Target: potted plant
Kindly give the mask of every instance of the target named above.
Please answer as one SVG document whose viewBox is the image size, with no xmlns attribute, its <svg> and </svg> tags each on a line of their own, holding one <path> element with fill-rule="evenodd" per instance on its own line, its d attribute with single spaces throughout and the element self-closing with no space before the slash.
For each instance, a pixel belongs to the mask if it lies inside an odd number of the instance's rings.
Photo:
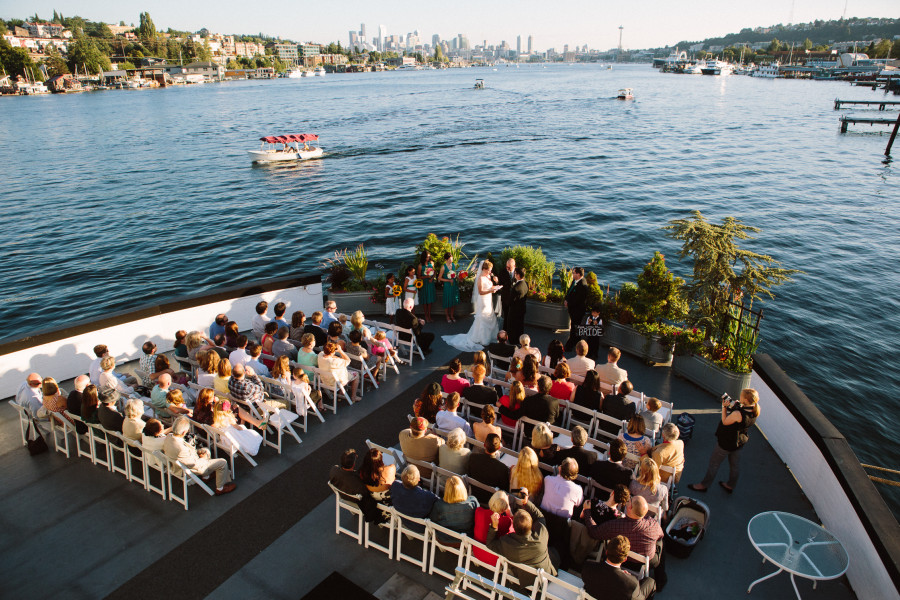
<svg viewBox="0 0 900 600">
<path fill-rule="evenodd" d="M 412 264 L 418 265 L 422 252 L 428 250 L 435 264 L 435 270 L 439 272 L 445 254 L 449 252 L 453 258 L 453 262 L 458 265 L 459 271 L 465 271 L 467 275 L 459 280 L 460 303 L 456 306 L 454 314 L 458 316 L 464 316 L 472 314 L 474 310 L 471 300 L 471 294 L 474 284 L 474 277 L 472 277 L 478 256 L 474 257 L 466 263 L 463 263 L 468 257 L 463 250 L 465 243 L 459 241 L 459 233 L 454 240 L 447 236 L 439 237 L 430 232 L 414 249 L 415 253 Z M 442 285 L 437 282 L 435 306 L 440 307 L 443 296 Z"/>
<path fill-rule="evenodd" d="M 690 257 L 694 265 L 689 284 L 684 286 L 684 295 L 689 307 L 686 319 L 691 334 L 683 333 L 675 341 L 676 354 L 672 370 L 717 395 L 727 392 L 736 398 L 742 389 L 749 386 L 753 355 L 757 347 L 762 311 L 753 309 L 754 301 L 775 297 L 770 288 L 790 281 L 799 270 L 782 268 L 779 262 L 770 256 L 753 252 L 739 247 L 736 240 L 750 239 L 759 229 L 742 223 L 739 219 L 727 217 L 719 224 L 708 222 L 699 211 L 692 211 L 692 218 L 672 220 L 665 228 L 668 237 L 682 241 L 680 257 Z"/>
<path fill-rule="evenodd" d="M 342 313 L 349 314 L 357 310 L 371 309 L 370 295 L 373 284 L 367 281 L 366 277 L 368 270 L 369 260 L 368 253 L 363 244 L 351 250 L 346 249 L 335 251 L 333 256 L 325 261 L 324 266 L 326 273 L 325 281 L 329 284 L 329 298 L 338 302 L 338 310 Z"/>
</svg>

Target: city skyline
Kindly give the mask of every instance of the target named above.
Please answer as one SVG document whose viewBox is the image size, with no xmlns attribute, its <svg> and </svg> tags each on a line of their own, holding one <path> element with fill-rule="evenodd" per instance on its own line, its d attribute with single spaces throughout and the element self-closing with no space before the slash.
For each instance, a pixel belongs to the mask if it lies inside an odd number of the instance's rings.
<svg viewBox="0 0 900 600">
<path fill-rule="evenodd" d="M 36 13 L 43 18 L 49 18 L 55 10 L 67 16 L 78 15 L 94 21 L 137 23 L 140 12 L 149 12 L 159 30 L 173 29 L 195 31 L 204 28 L 226 34 L 263 34 L 303 41 L 348 43 L 348 32 L 366 25 L 368 42 L 380 35 L 402 36 L 418 30 L 420 43 L 431 45 L 434 34 L 446 41 L 463 34 L 473 46 L 484 43 L 497 46 L 504 42 L 514 49 L 521 35 L 523 51 L 531 38 L 534 52 L 582 46 L 603 50 L 618 47 L 620 27 L 624 27 L 622 45 L 627 49 L 656 47 L 736 33 L 742 29 L 841 18 L 846 10 L 846 16 L 900 18 L 900 4 L 894 0 L 828 0 L 824 3 L 811 0 L 760 0 L 751 11 L 706 0 L 699 0 L 687 8 L 658 0 L 649 0 L 641 5 L 606 4 L 577 0 L 552 8 L 535 0 L 501 1 L 486 4 L 463 0 L 451 4 L 453 8 L 437 7 L 411 9 L 404 3 L 383 3 L 379 5 L 353 0 L 343 2 L 338 13 L 329 5 L 308 2 L 290 3 L 282 0 L 255 6 L 251 12 L 238 0 L 203 1 L 186 4 L 167 0 L 147 3 L 134 0 L 34 0 L 26 6 L 19 2 L 0 0 L 0 18 L 24 18 Z"/>
</svg>

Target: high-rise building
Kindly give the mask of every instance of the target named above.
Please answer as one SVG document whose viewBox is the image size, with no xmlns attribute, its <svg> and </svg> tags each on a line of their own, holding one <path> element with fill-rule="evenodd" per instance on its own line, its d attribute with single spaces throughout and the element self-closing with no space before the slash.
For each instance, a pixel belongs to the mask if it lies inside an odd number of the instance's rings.
<svg viewBox="0 0 900 600">
<path fill-rule="evenodd" d="M 361 23 L 359 34 L 360 39 L 364 44 L 367 40 L 366 33 L 366 28 L 365 23 Z"/>
<path fill-rule="evenodd" d="M 533 52 L 533 35 L 529 35 L 528 38 L 527 52 L 530 56 Z"/>
<path fill-rule="evenodd" d="M 433 34 L 432 39 L 432 46 L 434 47 L 438 47 L 441 43 L 441 39 L 439 34 Z"/>
<path fill-rule="evenodd" d="M 351 30 L 349 33 L 349 44 L 348 48 L 352 50 L 354 48 L 359 45 L 359 37 L 358 32 Z"/>
<path fill-rule="evenodd" d="M 517 58 L 520 54 L 521 56 L 522 44 L 522 40 L 521 35 L 517 35 L 517 43 L 516 52 Z"/>
<path fill-rule="evenodd" d="M 385 25 L 379 25 L 378 32 L 378 36 L 380 40 L 380 46 L 379 51 L 384 51 L 386 44 L 385 39 L 387 35 L 387 30 Z"/>
</svg>

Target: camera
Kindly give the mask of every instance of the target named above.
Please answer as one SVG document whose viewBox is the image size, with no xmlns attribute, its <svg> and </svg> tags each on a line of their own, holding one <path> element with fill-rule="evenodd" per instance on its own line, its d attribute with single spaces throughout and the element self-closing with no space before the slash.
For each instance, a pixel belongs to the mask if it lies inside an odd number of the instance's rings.
<svg viewBox="0 0 900 600">
<path fill-rule="evenodd" d="M 722 404 L 729 404 L 729 405 L 733 403 L 733 400 L 728 393 L 723 393 L 721 397 L 720 398 Z"/>
<path fill-rule="evenodd" d="M 509 491 L 513 495 L 517 498 L 521 500 L 525 499 L 526 495 L 526 488 L 514 488 Z"/>
</svg>

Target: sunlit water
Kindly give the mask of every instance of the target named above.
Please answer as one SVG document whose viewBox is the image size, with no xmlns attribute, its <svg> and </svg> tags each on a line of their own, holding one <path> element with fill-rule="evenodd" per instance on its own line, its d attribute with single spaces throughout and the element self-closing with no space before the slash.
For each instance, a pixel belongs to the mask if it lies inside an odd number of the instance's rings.
<svg viewBox="0 0 900 600">
<path fill-rule="evenodd" d="M 374 262 L 394 270 L 426 233 L 461 234 L 470 254 L 517 243 L 542 245 L 553 260 L 586 265 L 614 287 L 634 278 L 657 248 L 679 274 L 686 275 L 690 265 L 677 261 L 678 244 L 663 237 L 660 227 L 696 208 L 714 220 L 732 214 L 763 230 L 747 247 L 770 255 L 806 273 L 777 290 L 778 300 L 766 303 L 762 345 L 850 440 L 863 461 L 894 467 L 899 462 L 894 433 L 898 372 L 898 197 L 896 168 L 881 163 L 886 135 L 839 135 L 834 97 L 875 99 L 873 92 L 841 83 L 664 75 L 647 67 L 549 66 L 327 76 L 313 79 L 235 82 L 155 90 L 121 91 L 0 99 L 0 154 L 3 218 L 0 224 L 4 284 L 0 298 L 0 336 L 13 337 L 161 299 L 243 281 L 314 270 L 333 250 L 365 242 Z M 329 155 L 322 160 L 287 166 L 251 166 L 246 153 L 260 135 L 317 131 Z M 619 87 L 634 87 L 635 101 L 616 101 Z M 474 78 L 484 77 L 487 89 L 473 90 Z"/>
</svg>

